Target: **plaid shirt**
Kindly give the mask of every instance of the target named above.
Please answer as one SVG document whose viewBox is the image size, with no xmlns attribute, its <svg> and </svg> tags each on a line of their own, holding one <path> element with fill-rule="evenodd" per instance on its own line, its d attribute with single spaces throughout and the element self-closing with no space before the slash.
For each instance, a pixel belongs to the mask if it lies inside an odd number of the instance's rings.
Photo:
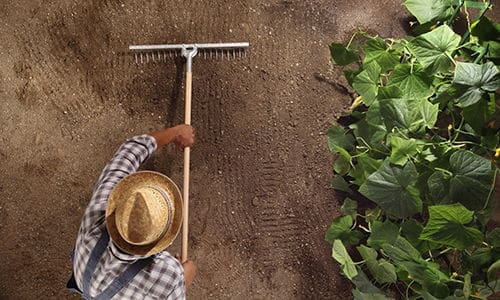
<svg viewBox="0 0 500 300">
<path fill-rule="evenodd" d="M 135 172 L 139 167 L 155 150 L 157 145 L 155 139 L 148 135 L 141 135 L 128 140 L 122 145 L 105 168 L 98 180 L 91 200 L 84 215 L 76 242 L 73 266 L 76 281 L 81 290 L 83 283 L 83 276 L 90 254 L 101 235 L 100 231 L 105 225 L 105 211 L 108 198 L 112 190 L 119 181 L 128 175 Z M 185 299 L 185 284 L 182 266 L 177 259 L 164 250 L 155 256 L 153 262 L 142 270 L 124 287 L 115 295 L 112 299 Z M 90 295 L 94 297 L 101 293 L 117 276 L 126 270 L 128 266 L 141 257 L 126 254 L 118 250 L 110 241 L 108 247 L 101 258 L 92 277 L 90 289 Z"/>
</svg>

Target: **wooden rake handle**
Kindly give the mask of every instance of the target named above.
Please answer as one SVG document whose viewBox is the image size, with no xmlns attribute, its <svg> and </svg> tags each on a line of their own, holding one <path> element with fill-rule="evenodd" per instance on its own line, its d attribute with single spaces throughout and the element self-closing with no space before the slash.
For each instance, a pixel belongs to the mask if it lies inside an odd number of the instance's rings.
<svg viewBox="0 0 500 300">
<path fill-rule="evenodd" d="M 188 257 L 188 228 L 189 206 L 189 187 L 190 165 L 190 147 L 185 147 L 184 150 L 183 182 L 183 225 L 182 230 L 182 247 L 181 262 L 183 263 L 187 261 Z M 187 71 L 186 74 L 185 104 L 185 124 L 190 125 L 191 123 L 191 107 L 192 85 L 192 72 Z"/>
</svg>

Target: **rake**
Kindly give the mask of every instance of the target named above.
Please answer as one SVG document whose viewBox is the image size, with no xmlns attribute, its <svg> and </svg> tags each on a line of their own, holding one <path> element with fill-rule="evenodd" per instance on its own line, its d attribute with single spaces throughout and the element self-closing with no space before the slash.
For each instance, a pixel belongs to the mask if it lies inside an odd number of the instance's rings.
<svg viewBox="0 0 500 300">
<path fill-rule="evenodd" d="M 161 62 L 166 62 L 170 58 L 182 56 L 186 59 L 185 78 L 185 124 L 190 125 L 191 121 L 192 74 L 192 68 L 193 58 L 198 55 L 206 59 L 215 59 L 228 60 L 246 57 L 246 50 L 249 46 L 249 42 L 239 42 L 235 43 L 216 43 L 194 44 L 175 44 L 153 45 L 135 45 L 129 46 L 129 50 L 134 53 L 136 63 Z M 186 262 L 188 255 L 188 227 L 189 205 L 189 187 L 190 165 L 190 147 L 185 147 L 184 152 L 183 181 L 183 220 L 181 261 Z"/>
</svg>

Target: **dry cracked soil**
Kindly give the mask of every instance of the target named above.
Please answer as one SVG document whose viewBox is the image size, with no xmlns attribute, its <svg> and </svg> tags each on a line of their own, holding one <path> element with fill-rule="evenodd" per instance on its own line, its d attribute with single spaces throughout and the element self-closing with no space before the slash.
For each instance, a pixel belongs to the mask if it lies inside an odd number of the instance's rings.
<svg viewBox="0 0 500 300">
<path fill-rule="evenodd" d="M 95 0 L 87 1 L 4 1 L 0 2 L 0 274 L 0 299 L 79 299 L 63 289 L 70 271 L 69 258 L 83 212 L 91 196 L 93 185 L 103 167 L 116 149 L 126 138 L 183 122 L 183 61 L 176 58 L 160 64 L 136 64 L 126 47 L 133 44 L 248 41 L 251 45 L 246 58 L 230 61 L 194 59 L 193 122 L 198 138 L 191 157 L 190 253 L 198 266 L 198 277 L 188 293 L 190 299 L 342 299 L 350 298 L 350 287 L 331 258 L 330 246 L 323 240 L 324 232 L 339 210 L 339 198 L 330 188 L 331 158 L 326 145 L 325 132 L 353 99 L 340 70 L 330 65 L 328 43 L 347 40 L 358 27 L 383 36 L 401 36 L 407 12 L 398 0 L 348 0 L 336 1 L 312 0 L 158 1 Z M 182 152 L 173 147 L 157 152 L 142 168 L 163 172 L 180 184 L 182 180 Z M 178 241 L 170 251 L 179 251 Z"/>
</svg>

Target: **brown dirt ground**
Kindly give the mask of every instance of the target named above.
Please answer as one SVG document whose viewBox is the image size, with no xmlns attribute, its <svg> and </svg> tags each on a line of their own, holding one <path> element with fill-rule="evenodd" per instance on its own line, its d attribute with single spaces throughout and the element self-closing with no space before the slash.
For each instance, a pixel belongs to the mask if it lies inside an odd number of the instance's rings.
<svg viewBox="0 0 500 300">
<path fill-rule="evenodd" d="M 247 59 L 229 62 L 196 60 L 194 66 L 193 123 L 197 130 L 198 141 L 192 152 L 190 252 L 199 269 L 198 276 L 188 295 L 193 299 L 270 299 L 349 298 L 350 287 L 330 257 L 330 248 L 323 240 L 324 231 L 338 212 L 338 198 L 329 187 L 331 178 L 331 158 L 326 146 L 325 130 L 352 100 L 339 71 L 330 66 L 327 45 L 334 40 L 346 40 L 357 27 L 385 36 L 400 36 L 403 32 L 401 21 L 406 15 L 400 1 L 327 1 L 323 0 L 177 1 L 49 1 L 0 1 L 0 41 L 0 237 L 0 299 L 25 299 L 72 298 L 64 286 L 70 271 L 68 256 L 73 246 L 80 220 L 99 172 L 122 141 L 130 136 L 181 123 L 183 119 L 183 67 L 180 61 L 163 64 L 135 65 L 131 56 L 124 54 L 129 44 L 235 41 L 250 41 L 251 49 Z M 145 168 L 163 172 L 182 183 L 182 152 L 165 148 L 148 161 Z"/>
</svg>

